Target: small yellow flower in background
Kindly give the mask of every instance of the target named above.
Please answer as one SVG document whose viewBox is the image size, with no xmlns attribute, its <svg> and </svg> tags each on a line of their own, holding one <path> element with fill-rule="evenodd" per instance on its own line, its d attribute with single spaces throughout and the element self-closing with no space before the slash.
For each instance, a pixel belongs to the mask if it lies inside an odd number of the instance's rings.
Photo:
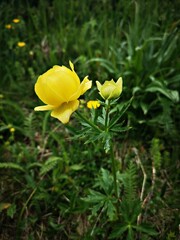
<svg viewBox="0 0 180 240">
<path fill-rule="evenodd" d="M 12 27 L 12 25 L 10 24 L 6 24 L 5 27 L 7 29 L 11 29 Z"/>
<path fill-rule="evenodd" d="M 12 20 L 14 23 L 19 23 L 20 21 L 20 19 L 16 18 Z"/>
<path fill-rule="evenodd" d="M 115 84 L 114 80 L 109 81 L 105 81 L 105 82 L 102 86 L 99 81 L 96 81 L 97 87 L 99 91 L 99 93 L 102 97 L 102 98 L 106 100 L 107 99 L 114 99 L 119 97 L 122 91 L 122 79 L 121 76 Z"/>
<path fill-rule="evenodd" d="M 68 122 L 72 113 L 77 110 L 79 106 L 79 102 L 78 98 L 83 94 L 89 89 L 90 89 L 92 85 L 92 81 L 89 80 L 87 75 L 81 83 L 78 76 L 74 70 L 74 66 L 72 62 L 69 62 L 71 70 L 64 66 L 55 66 L 43 74 L 39 76 L 39 77 L 35 85 L 35 91 L 38 97 L 47 105 L 39 106 L 34 109 L 36 111 L 40 111 L 51 110 L 51 116 L 56 118 L 64 124 Z"/>
<path fill-rule="evenodd" d="M 7 209 L 13 204 L 10 203 L 1 203 L 0 206 L 1 211 L 2 210 Z"/>
<path fill-rule="evenodd" d="M 16 132 L 15 131 L 15 128 L 12 127 L 8 130 L 12 133 Z"/>
<path fill-rule="evenodd" d="M 27 44 L 24 42 L 18 42 L 17 45 L 19 47 L 23 47 Z"/>
<path fill-rule="evenodd" d="M 100 102 L 96 100 L 91 100 L 87 102 L 87 107 L 90 109 L 95 108 L 93 109 L 98 109 L 96 108 L 100 107 Z"/>
</svg>

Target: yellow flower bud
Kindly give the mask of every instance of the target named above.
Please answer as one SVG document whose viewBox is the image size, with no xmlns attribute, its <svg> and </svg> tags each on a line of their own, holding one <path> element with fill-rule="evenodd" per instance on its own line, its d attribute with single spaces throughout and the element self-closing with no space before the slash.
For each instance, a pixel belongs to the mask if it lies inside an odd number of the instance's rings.
<svg viewBox="0 0 180 240">
<path fill-rule="evenodd" d="M 90 109 L 95 108 L 93 109 L 98 109 L 96 108 L 100 107 L 100 102 L 96 100 L 91 100 L 87 102 L 87 107 Z"/>
<path fill-rule="evenodd" d="M 72 62 L 69 62 L 71 70 L 64 66 L 55 66 L 40 76 L 39 77 L 35 85 L 35 91 L 38 97 L 47 105 L 36 107 L 35 111 L 51 110 L 51 116 L 58 119 L 64 124 L 68 122 L 72 113 L 77 110 L 79 106 L 79 102 L 78 98 L 83 94 L 89 89 L 91 88 L 92 82 L 91 80 L 90 82 L 87 75 L 81 83 L 80 80 L 74 69 Z"/>
<path fill-rule="evenodd" d="M 15 131 L 15 128 L 12 127 L 8 130 L 12 133 L 16 132 Z"/>
<path fill-rule="evenodd" d="M 19 23 L 20 21 L 20 19 L 16 19 L 18 18 L 11 20 L 15 23 Z"/>
<path fill-rule="evenodd" d="M 18 42 L 17 45 L 19 47 L 23 47 L 27 44 L 24 42 Z"/>
<path fill-rule="evenodd" d="M 7 29 L 11 29 L 12 27 L 12 25 L 10 24 L 6 24 L 5 27 Z"/>
<path fill-rule="evenodd" d="M 102 97 L 102 98 L 106 100 L 107 99 L 114 99 L 119 97 L 122 91 L 122 79 L 121 76 L 115 84 L 114 80 L 109 81 L 105 81 L 105 82 L 102 86 L 99 81 L 96 81 L 97 87 L 99 91 L 99 93 Z"/>
</svg>

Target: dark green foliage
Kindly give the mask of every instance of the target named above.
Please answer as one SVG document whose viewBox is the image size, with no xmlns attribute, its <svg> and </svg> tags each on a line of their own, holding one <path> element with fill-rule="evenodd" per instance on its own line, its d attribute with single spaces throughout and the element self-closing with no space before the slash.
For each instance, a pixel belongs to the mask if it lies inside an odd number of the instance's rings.
<svg viewBox="0 0 180 240">
<path fill-rule="evenodd" d="M 109 220 L 110 221 L 111 221 L 117 218 L 116 213 L 115 204 L 117 204 L 117 200 L 113 197 L 114 193 L 113 182 L 113 178 L 110 173 L 110 172 L 104 169 L 101 169 L 101 174 L 96 182 L 95 188 L 99 187 L 100 191 L 97 191 L 90 189 L 87 197 L 83 198 L 84 201 L 90 203 L 92 206 L 92 216 L 96 216 L 97 218 L 98 212 L 101 214 L 101 212 L 105 212 Z"/>
<path fill-rule="evenodd" d="M 160 143 L 159 139 L 154 138 L 153 140 L 152 138 L 151 149 L 151 154 L 152 160 L 154 164 L 155 168 L 159 170 L 161 166 L 161 157 L 162 159 L 160 149 Z"/>
<path fill-rule="evenodd" d="M 180 89 L 179 58 L 179 1 L 141 0 L 137 1 L 93 0 L 83 1 L 49 0 L 31 1 L 13 0 L 7 1 L 0 1 L 0 158 L 0 240 L 27 239 L 55 240 L 78 239 L 86 240 L 95 239 L 130 239 L 169 240 L 178 238 L 179 230 L 179 149 L 180 135 L 179 130 L 180 114 L 179 93 Z M 74 63 L 76 71 L 82 80 L 87 74 L 93 82 L 93 88 L 83 97 L 85 101 L 99 98 L 95 83 L 96 79 L 102 83 L 106 80 L 123 78 L 123 91 L 120 98 L 115 103 L 109 119 L 114 139 L 114 149 L 117 165 L 122 172 L 117 173 L 119 202 L 116 201 L 113 185 L 113 178 L 110 172 L 110 164 L 109 155 L 104 153 L 102 143 L 109 150 L 111 137 L 98 131 L 87 139 L 85 135 L 91 133 L 88 125 L 83 126 L 87 132 L 81 132 L 79 123 L 73 115 L 68 125 L 63 126 L 56 120 L 51 118 L 49 113 L 34 112 L 34 107 L 41 104 L 34 92 L 34 85 L 38 76 L 54 65 L 68 65 L 69 59 Z M 139 197 L 142 185 L 142 174 L 133 162 L 134 158 L 131 149 L 137 147 L 147 174 L 147 183 L 144 195 L 148 194 L 151 189 L 152 177 L 152 161 L 157 171 L 154 193 L 150 201 L 143 210 Z M 79 111 L 101 128 L 105 121 L 105 115 L 98 117 L 101 108 L 90 112 L 84 103 Z M 70 138 L 77 134 L 85 137 L 88 144 L 84 145 L 84 138 Z M 143 222 L 137 225 L 137 217 L 143 213 Z M 27 46 L 20 48 L 16 45 L 22 40 Z M 18 24 L 11 22 L 15 18 L 21 19 Z M 6 24 L 12 24 L 12 29 L 5 28 Z M 116 214 L 117 203 L 119 203 L 119 215 Z M 117 127 L 118 121 L 122 119 L 122 125 Z"/>
<path fill-rule="evenodd" d="M 125 237 L 129 240 L 139 239 L 138 238 L 138 233 L 143 233 L 143 236 L 146 236 L 146 234 L 150 236 L 156 236 L 157 232 L 151 227 L 147 224 L 138 224 L 138 218 L 142 212 L 142 209 L 140 200 L 137 192 L 138 186 L 136 169 L 136 165 L 132 162 L 130 162 L 128 168 L 122 176 L 120 175 L 123 183 L 124 191 L 120 205 L 120 222 L 116 224 L 115 228 L 114 226 L 110 237 L 110 239 L 124 239 Z"/>
</svg>

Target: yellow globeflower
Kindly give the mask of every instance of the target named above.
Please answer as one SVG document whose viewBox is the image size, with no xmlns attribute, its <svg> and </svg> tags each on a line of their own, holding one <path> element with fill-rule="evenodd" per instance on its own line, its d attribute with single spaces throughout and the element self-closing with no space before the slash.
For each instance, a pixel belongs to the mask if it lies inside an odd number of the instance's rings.
<svg viewBox="0 0 180 240">
<path fill-rule="evenodd" d="M 16 132 L 15 131 L 15 128 L 12 127 L 8 130 L 12 133 Z"/>
<path fill-rule="evenodd" d="M 118 98 L 120 95 L 122 91 L 122 79 L 121 76 L 115 84 L 114 80 L 109 81 L 105 81 L 105 82 L 102 86 L 99 81 L 96 81 L 97 87 L 99 91 L 99 94 L 103 97 L 101 98 L 107 99 L 111 99 Z"/>
<path fill-rule="evenodd" d="M 5 27 L 7 29 L 11 29 L 12 27 L 12 25 L 10 24 L 6 24 Z"/>
<path fill-rule="evenodd" d="M 14 23 L 19 23 L 20 21 L 20 19 L 16 19 L 18 18 L 14 19 L 13 20 Z"/>
<path fill-rule="evenodd" d="M 23 47 L 27 44 L 24 42 L 19 42 L 17 43 L 18 47 Z"/>
<path fill-rule="evenodd" d="M 35 111 L 51 110 L 51 116 L 56 118 L 65 124 L 65 123 L 69 122 L 70 117 L 72 113 L 78 109 L 79 103 L 78 98 L 83 94 L 89 89 L 91 88 L 92 82 L 88 79 L 87 75 L 81 83 L 78 76 L 74 70 L 74 66 L 72 62 L 69 62 L 71 70 L 64 66 L 55 66 L 43 74 L 39 76 L 39 77 L 35 85 L 35 91 L 38 97 L 47 105 L 43 106 L 35 107 Z"/>
<path fill-rule="evenodd" d="M 96 100 L 91 100 L 87 102 L 87 107 L 91 109 L 93 108 L 96 109 L 100 106 L 100 102 Z"/>
</svg>

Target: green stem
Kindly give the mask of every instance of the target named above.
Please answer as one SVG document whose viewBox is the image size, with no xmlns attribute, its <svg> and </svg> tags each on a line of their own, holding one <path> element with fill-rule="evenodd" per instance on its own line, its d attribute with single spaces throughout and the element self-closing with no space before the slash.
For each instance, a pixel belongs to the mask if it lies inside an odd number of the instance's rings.
<svg viewBox="0 0 180 240">
<path fill-rule="evenodd" d="M 116 165 L 115 161 L 113 147 L 111 143 L 111 147 L 110 151 L 111 155 L 112 166 L 112 170 L 114 182 L 114 186 L 115 194 L 117 201 L 116 207 L 118 216 L 119 216 L 119 204 L 118 197 L 119 199 L 118 194 L 117 178 L 116 174 L 117 170 L 116 169 Z"/>
<path fill-rule="evenodd" d="M 24 212 L 27 207 L 28 203 L 29 203 L 33 196 L 36 192 L 37 190 L 37 186 L 31 193 L 24 205 L 20 213 L 18 220 L 17 227 L 18 227 L 17 232 L 16 239 L 19 239 L 20 229 L 21 229 L 20 226 L 20 222 L 22 218 Z"/>
<path fill-rule="evenodd" d="M 110 104 L 110 100 L 105 100 L 107 101 L 106 110 L 105 123 L 105 129 L 108 133 L 108 129 L 109 121 L 108 123 L 109 118 L 109 114 Z"/>
<path fill-rule="evenodd" d="M 103 131 L 91 121 L 89 120 L 85 117 L 79 112 L 77 111 L 76 113 L 81 119 L 87 123 L 93 128 L 99 132 L 102 133 Z"/>
</svg>

